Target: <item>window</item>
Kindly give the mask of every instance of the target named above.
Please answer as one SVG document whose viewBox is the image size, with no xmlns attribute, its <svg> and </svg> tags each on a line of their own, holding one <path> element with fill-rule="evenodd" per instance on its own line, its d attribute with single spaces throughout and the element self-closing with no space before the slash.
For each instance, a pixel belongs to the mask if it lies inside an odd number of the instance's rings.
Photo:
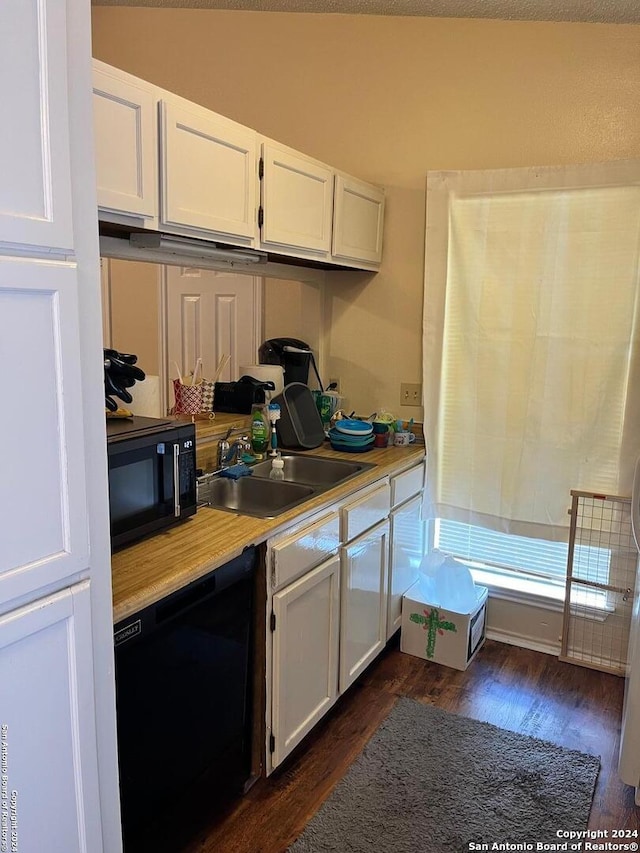
<svg viewBox="0 0 640 853">
<path fill-rule="evenodd" d="M 559 602 L 564 599 L 569 544 L 501 533 L 475 526 L 437 518 L 433 526 L 433 547 L 468 565 L 476 582 L 516 598 L 549 600 Z M 573 559 L 573 576 L 605 585 L 616 580 L 611 571 L 614 560 L 611 549 L 592 545 L 576 544 Z M 574 586 L 571 601 L 587 609 L 592 618 L 601 619 L 603 614 L 612 610 L 608 594 L 603 590 Z"/>
<path fill-rule="evenodd" d="M 565 582 L 568 553 L 568 543 L 543 540 L 502 533 L 472 525 L 465 524 L 444 519 L 437 519 L 434 528 L 434 548 L 471 564 L 515 572 L 552 581 Z M 574 551 L 574 575 L 586 580 L 608 583 L 611 555 L 609 548 L 577 544 Z"/>
<path fill-rule="evenodd" d="M 425 423 L 428 454 L 428 501 L 435 546 L 486 571 L 525 585 L 533 581 L 561 589 L 567 568 L 568 510 L 571 489 L 595 490 L 608 494 L 629 494 L 633 467 L 640 440 L 639 259 L 640 233 L 640 162 L 616 163 L 569 167 L 433 173 L 428 176 L 423 348 L 424 358 Z M 616 558 L 594 538 L 574 554 L 574 573 L 604 584 L 615 571 Z"/>
<path fill-rule="evenodd" d="M 556 543 L 501 533 L 476 526 L 443 519 L 436 519 L 434 535 L 434 547 L 456 558 L 485 567 L 492 567 L 524 573 L 548 579 L 563 580 L 565 576 L 567 560 L 567 545 L 563 543 Z"/>
</svg>

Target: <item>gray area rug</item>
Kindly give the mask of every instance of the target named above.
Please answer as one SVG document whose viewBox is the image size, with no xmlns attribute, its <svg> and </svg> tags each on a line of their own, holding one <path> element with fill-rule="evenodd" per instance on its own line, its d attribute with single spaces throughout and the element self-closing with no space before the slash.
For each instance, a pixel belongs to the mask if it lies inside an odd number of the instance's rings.
<svg viewBox="0 0 640 853">
<path fill-rule="evenodd" d="M 600 763 L 598 758 L 440 710 L 402 697 L 296 842 L 289 849 L 289 853 L 417 853 L 468 853 L 472 845 L 511 842 L 560 842 L 556 831 L 586 829 Z"/>
</svg>

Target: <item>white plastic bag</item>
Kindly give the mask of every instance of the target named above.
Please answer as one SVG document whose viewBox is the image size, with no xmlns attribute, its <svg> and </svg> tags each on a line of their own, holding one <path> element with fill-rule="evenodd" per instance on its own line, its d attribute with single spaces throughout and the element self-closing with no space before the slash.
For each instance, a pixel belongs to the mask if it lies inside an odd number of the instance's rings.
<svg viewBox="0 0 640 853">
<path fill-rule="evenodd" d="M 445 559 L 445 555 L 437 549 L 433 549 L 432 551 L 424 555 L 419 568 L 419 574 L 417 584 L 416 596 L 427 603 L 435 605 L 441 605 L 437 598 L 436 583 L 436 577 L 438 569 L 441 564 Z"/>
<path fill-rule="evenodd" d="M 475 607 L 477 599 L 475 585 L 469 567 L 436 549 L 423 557 L 420 567 L 419 589 L 420 595 L 426 602 L 459 613 L 468 613 Z"/>
</svg>

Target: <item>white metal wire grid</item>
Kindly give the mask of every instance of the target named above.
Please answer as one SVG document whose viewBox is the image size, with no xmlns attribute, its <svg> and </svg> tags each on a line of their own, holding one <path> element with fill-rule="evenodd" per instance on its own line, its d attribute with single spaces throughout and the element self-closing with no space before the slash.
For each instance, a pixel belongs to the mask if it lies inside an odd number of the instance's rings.
<svg viewBox="0 0 640 853">
<path fill-rule="evenodd" d="M 610 496 L 572 490 L 571 518 L 562 642 L 560 659 L 592 668 L 621 675 L 626 673 L 628 643 L 634 594 L 638 555 L 631 527 L 630 498 Z"/>
</svg>

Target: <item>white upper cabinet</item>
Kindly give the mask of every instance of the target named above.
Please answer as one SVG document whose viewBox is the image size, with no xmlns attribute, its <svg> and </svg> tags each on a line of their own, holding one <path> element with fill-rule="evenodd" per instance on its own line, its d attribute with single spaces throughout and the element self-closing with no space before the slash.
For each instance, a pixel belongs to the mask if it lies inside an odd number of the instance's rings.
<svg viewBox="0 0 640 853">
<path fill-rule="evenodd" d="M 109 219 L 109 212 L 142 219 L 157 220 L 158 179 L 157 156 L 157 100 L 152 87 L 134 77 L 98 61 L 93 60 L 93 99 L 98 203 L 103 219 Z"/>
<path fill-rule="evenodd" d="M 2 242 L 24 244 L 47 249 L 71 249 L 73 245 L 69 147 L 69 122 L 66 91 L 66 0 L 50 0 L 46 4 L 35 0 L 4 0 L 0 5 L 0 84 L 3 120 L 0 125 L 0 161 L 2 165 L 2 177 L 0 181 L 0 238 Z"/>
<path fill-rule="evenodd" d="M 272 142 L 265 142 L 262 146 L 263 174 L 261 184 L 261 200 L 262 212 L 261 245 L 268 250 L 297 255 L 301 253 L 320 258 L 328 258 L 330 254 L 333 204 L 333 172 L 329 167 L 298 152 Z"/>
<path fill-rule="evenodd" d="M 359 262 L 376 267 L 380 264 L 382 257 L 382 241 L 385 197 L 383 189 L 345 175 L 337 174 L 335 183 L 334 223 L 332 245 L 332 256 L 336 261 Z"/>
<path fill-rule="evenodd" d="M 222 242 L 254 247 L 257 237 L 257 195 L 258 189 L 257 134 L 252 130 L 189 102 L 177 98 L 161 101 L 161 225 L 163 230 L 203 237 L 218 236 Z"/>
<path fill-rule="evenodd" d="M 94 59 L 94 103 L 100 219 L 126 225 L 139 217 L 144 228 L 250 248 L 260 248 L 275 256 L 279 255 L 346 268 L 377 270 L 381 263 L 384 208 L 384 189 L 350 177 L 321 162 L 212 111 Z M 0 134 L 0 154 L 4 141 Z"/>
</svg>

